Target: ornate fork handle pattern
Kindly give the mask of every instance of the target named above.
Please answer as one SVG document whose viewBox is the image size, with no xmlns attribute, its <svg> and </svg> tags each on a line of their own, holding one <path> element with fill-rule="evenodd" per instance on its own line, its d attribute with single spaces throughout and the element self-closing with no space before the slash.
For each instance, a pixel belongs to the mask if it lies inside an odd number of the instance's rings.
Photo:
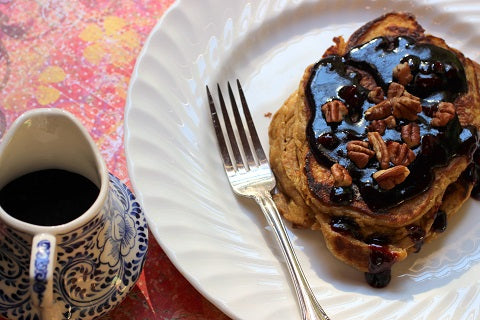
<svg viewBox="0 0 480 320">
<path fill-rule="evenodd" d="M 228 88 L 232 110 L 235 122 L 235 128 L 232 124 L 219 86 L 217 86 L 223 125 L 223 130 L 211 93 L 207 86 L 207 92 L 212 120 L 219 146 L 225 170 L 232 189 L 238 195 L 255 199 L 265 216 L 275 235 L 285 259 L 295 289 L 302 315 L 302 320 L 330 320 L 316 299 L 303 273 L 288 236 L 280 215 L 270 193 L 275 186 L 276 182 L 256 132 L 240 82 L 237 79 L 237 85 L 240 97 L 245 121 L 241 118 L 233 92 L 229 83 Z M 247 135 L 250 136 L 251 146 Z M 234 127 L 237 131 L 237 135 L 235 135 Z"/>
</svg>

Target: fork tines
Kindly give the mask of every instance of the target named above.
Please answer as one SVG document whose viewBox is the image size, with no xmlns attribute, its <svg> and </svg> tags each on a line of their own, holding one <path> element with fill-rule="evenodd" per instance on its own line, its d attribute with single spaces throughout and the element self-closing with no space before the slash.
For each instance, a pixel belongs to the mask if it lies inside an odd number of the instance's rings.
<svg viewBox="0 0 480 320">
<path fill-rule="evenodd" d="M 209 88 L 206 86 L 212 120 L 214 126 L 225 168 L 231 169 L 235 166 L 238 171 L 244 169 L 248 171 L 251 167 L 261 165 L 267 163 L 267 159 L 263 150 L 250 113 L 242 87 L 238 79 L 236 80 L 244 117 L 240 115 L 234 93 L 229 82 L 228 85 L 228 91 L 230 99 L 231 109 L 235 121 L 233 126 L 219 85 L 217 87 L 222 117 L 224 127 L 223 129 Z"/>
</svg>

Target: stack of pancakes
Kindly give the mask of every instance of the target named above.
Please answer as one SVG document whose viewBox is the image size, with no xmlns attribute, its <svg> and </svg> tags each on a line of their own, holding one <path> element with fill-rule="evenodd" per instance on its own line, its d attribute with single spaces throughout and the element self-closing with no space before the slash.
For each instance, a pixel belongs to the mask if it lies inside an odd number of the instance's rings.
<svg viewBox="0 0 480 320">
<path fill-rule="evenodd" d="M 335 44 L 327 50 L 320 61 L 307 67 L 297 89 L 274 115 L 269 130 L 271 164 L 278 181 L 278 192 L 273 196 L 282 215 L 297 227 L 321 230 L 328 249 L 340 260 L 366 273 L 366 279 L 374 287 L 384 287 L 390 280 L 390 271 L 393 264 L 406 258 L 408 252 L 418 252 L 423 244 L 446 229 L 448 217 L 455 213 L 469 197 L 478 175 L 474 161 L 478 142 L 477 130 L 480 126 L 480 66 L 446 44 L 443 39 L 426 34 L 412 14 L 393 12 L 376 19 L 359 28 L 346 42 L 342 37 L 334 38 Z"/>
</svg>

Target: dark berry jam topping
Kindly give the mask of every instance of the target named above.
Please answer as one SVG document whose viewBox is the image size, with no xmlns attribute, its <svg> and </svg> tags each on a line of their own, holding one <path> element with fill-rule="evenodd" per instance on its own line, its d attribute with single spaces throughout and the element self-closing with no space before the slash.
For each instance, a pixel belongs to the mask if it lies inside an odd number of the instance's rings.
<svg viewBox="0 0 480 320">
<path fill-rule="evenodd" d="M 355 200 L 363 200 L 373 212 L 381 213 L 427 190 L 433 180 L 433 168 L 447 165 L 455 156 L 465 155 L 471 158 L 477 147 L 478 139 L 476 129 L 472 127 L 462 127 L 456 114 L 447 123 L 434 126 L 432 120 L 440 108 L 440 102 L 452 102 L 461 94 L 467 91 L 466 77 L 462 64 L 452 52 L 434 45 L 417 43 L 409 37 L 399 37 L 392 39 L 381 37 L 354 48 L 344 56 L 333 55 L 320 60 L 314 67 L 306 88 L 306 96 L 310 110 L 306 133 L 311 152 L 319 163 L 329 168 L 336 163 L 346 168 L 352 177 L 353 184 L 346 188 L 333 187 L 330 193 L 332 202 L 343 204 Z M 402 128 L 412 123 L 419 128 L 420 141 L 417 145 L 409 146 L 414 155 L 414 160 L 407 165 L 409 173 L 404 181 L 388 189 L 381 186 L 372 176 L 381 169 L 380 163 L 375 156 L 369 160 L 363 168 L 359 168 L 347 155 L 347 144 L 353 140 L 368 141 L 368 132 L 374 123 L 364 117 L 366 110 L 376 105 L 368 96 L 373 87 L 362 82 L 367 74 L 375 81 L 374 86 L 381 87 L 386 96 L 391 82 L 397 82 L 393 71 L 399 64 L 408 64 L 412 79 L 403 85 L 405 90 L 420 100 L 421 110 L 413 121 L 397 116 L 395 125 L 389 126 L 382 130 L 382 138 L 386 143 L 395 142 L 403 144 Z M 344 104 L 348 110 L 341 121 L 328 120 L 321 107 L 337 100 Z M 314 192 L 320 190 L 311 184 L 310 189 Z M 480 197 L 480 188 L 476 187 L 476 194 Z"/>
<path fill-rule="evenodd" d="M 414 78 L 406 87 L 408 92 L 427 101 L 452 101 L 457 97 L 458 93 L 466 91 L 467 83 L 462 64 L 452 52 L 430 44 L 418 44 L 412 39 L 408 37 L 398 37 L 392 40 L 383 37 L 379 37 L 353 49 L 345 56 L 346 60 L 358 67 L 367 71 L 373 76 L 380 87 L 385 88 L 394 80 L 392 70 L 400 63 L 407 62 Z"/>
<path fill-rule="evenodd" d="M 426 233 L 424 229 L 421 227 L 417 225 L 410 225 L 405 227 L 408 233 L 409 238 L 414 242 L 414 244 L 415 252 L 419 252 L 421 248 L 423 245 Z"/>
<path fill-rule="evenodd" d="M 340 217 L 332 217 L 330 223 L 332 230 L 339 233 L 347 236 L 351 236 L 357 239 L 360 239 L 361 235 L 360 234 L 360 229 L 358 224 L 352 219 L 348 217 L 344 216 Z"/>
<path fill-rule="evenodd" d="M 379 246 L 385 246 L 389 244 L 391 242 L 388 236 L 381 234 L 375 234 L 377 233 L 367 236 L 364 240 L 364 242 L 368 244 L 371 244 Z"/>
<path fill-rule="evenodd" d="M 351 187 L 333 187 L 331 190 L 330 197 L 333 201 L 339 204 L 346 204 L 351 203 L 354 197 L 354 193 Z"/>
<path fill-rule="evenodd" d="M 469 176 L 471 180 L 474 184 L 474 186 L 471 192 L 471 196 L 475 199 L 480 200 L 480 149 L 477 149 L 474 155 L 473 166 L 470 172 L 469 171 Z"/>
<path fill-rule="evenodd" d="M 388 285 L 390 281 L 391 277 L 391 268 L 397 259 L 397 255 L 389 250 L 387 246 L 383 246 L 372 244 L 371 243 L 370 248 L 369 267 L 368 265 L 369 272 L 365 273 L 365 278 L 368 284 L 376 288 L 382 288 Z"/>
<path fill-rule="evenodd" d="M 387 286 L 391 280 L 391 269 L 388 269 L 378 273 L 374 273 L 366 272 L 365 275 L 365 279 L 367 283 L 371 286 L 375 288 L 383 288 Z"/>
<path fill-rule="evenodd" d="M 436 212 L 435 216 L 434 221 L 431 227 L 431 230 L 438 233 L 441 233 L 445 231 L 447 227 L 447 216 L 445 212 L 446 211 L 440 210 Z"/>
<path fill-rule="evenodd" d="M 369 272 L 376 273 L 384 271 L 390 269 L 393 264 L 395 263 L 397 256 L 386 247 L 387 246 L 370 245 L 370 249 Z"/>
</svg>

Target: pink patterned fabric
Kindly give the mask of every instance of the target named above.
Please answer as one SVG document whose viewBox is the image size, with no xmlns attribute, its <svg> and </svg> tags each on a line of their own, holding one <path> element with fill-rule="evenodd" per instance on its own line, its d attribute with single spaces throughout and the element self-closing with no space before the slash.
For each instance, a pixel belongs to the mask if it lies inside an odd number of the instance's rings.
<svg viewBox="0 0 480 320">
<path fill-rule="evenodd" d="M 161 16 L 175 0 L 0 0 L 0 137 L 13 120 L 26 110 L 43 107 L 55 107 L 65 109 L 77 116 L 89 131 L 97 143 L 111 173 L 129 185 L 123 142 L 123 132 L 124 109 L 128 85 L 136 59 L 149 33 Z M 150 245 L 144 272 L 136 286 L 123 303 L 101 320 L 163 319 L 228 319 L 225 315 L 199 294 L 174 267 L 154 239 L 150 236 Z"/>
</svg>

